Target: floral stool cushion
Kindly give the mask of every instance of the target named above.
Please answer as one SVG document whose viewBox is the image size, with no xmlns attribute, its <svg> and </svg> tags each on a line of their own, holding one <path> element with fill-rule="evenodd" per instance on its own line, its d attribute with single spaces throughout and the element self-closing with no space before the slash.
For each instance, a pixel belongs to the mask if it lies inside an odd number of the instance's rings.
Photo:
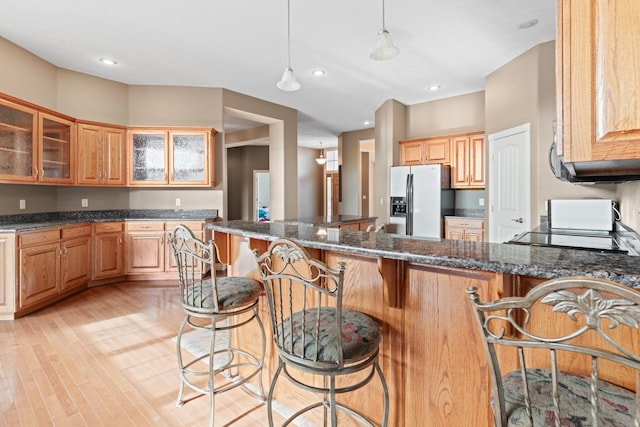
<svg viewBox="0 0 640 427">
<path fill-rule="evenodd" d="M 253 279 L 242 277 L 222 277 L 216 279 L 216 283 L 218 292 L 219 310 L 222 311 L 240 307 L 251 303 L 257 299 L 263 291 L 263 286 L 257 281 Z M 197 286 L 189 289 L 191 290 L 184 300 L 185 305 L 194 306 L 200 308 L 214 308 L 214 299 L 211 279 L 202 282 L 202 287 Z"/>
<path fill-rule="evenodd" d="M 591 406 L 589 398 L 590 388 L 590 377 L 566 372 L 559 372 L 558 385 L 560 399 L 561 425 L 565 427 L 586 427 L 594 424 L 591 418 Z M 634 426 L 634 402 L 635 394 L 628 390 L 604 381 L 599 381 L 599 405 L 598 426 L 619 427 Z M 547 369 L 528 369 L 527 379 L 532 408 L 533 426 L 555 426 L 555 417 L 553 408 L 551 371 Z M 520 371 L 513 371 L 503 378 L 505 398 L 505 408 L 508 415 L 508 426 L 524 426 L 531 427 L 526 412 L 523 391 L 523 383 Z"/>
<path fill-rule="evenodd" d="M 342 332 L 343 358 L 346 363 L 356 362 L 374 353 L 378 348 L 381 338 L 380 328 L 372 318 L 361 312 L 343 309 L 342 314 Z M 307 318 L 304 324 L 305 328 L 303 332 L 303 312 L 294 313 L 292 324 L 287 317 L 284 321 L 284 348 L 288 350 L 291 346 L 291 325 L 293 325 L 293 351 L 295 355 L 302 356 L 303 335 L 305 336 L 304 345 L 305 358 L 314 358 L 316 349 L 314 337 L 316 332 L 314 329 L 316 310 L 308 310 L 304 312 Z M 319 339 L 317 360 L 321 362 L 337 362 L 336 310 L 332 308 L 322 308 L 320 314 Z"/>
</svg>

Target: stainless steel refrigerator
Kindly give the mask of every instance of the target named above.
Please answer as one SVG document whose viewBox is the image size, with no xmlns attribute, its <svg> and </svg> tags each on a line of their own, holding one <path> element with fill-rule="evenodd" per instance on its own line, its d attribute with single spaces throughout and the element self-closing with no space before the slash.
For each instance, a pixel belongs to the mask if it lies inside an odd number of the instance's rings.
<svg viewBox="0 0 640 427">
<path fill-rule="evenodd" d="M 454 192 L 450 188 L 450 166 L 437 165 L 401 166 L 390 167 L 390 223 L 396 234 L 414 236 L 438 238 L 443 237 L 443 216 L 453 214 L 454 204 Z"/>
</svg>

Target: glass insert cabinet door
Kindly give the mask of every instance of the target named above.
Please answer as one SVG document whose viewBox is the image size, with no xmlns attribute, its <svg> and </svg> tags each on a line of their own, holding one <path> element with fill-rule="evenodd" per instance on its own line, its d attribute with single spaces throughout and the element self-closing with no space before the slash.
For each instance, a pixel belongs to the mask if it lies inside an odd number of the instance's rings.
<svg viewBox="0 0 640 427">
<path fill-rule="evenodd" d="M 44 182 L 71 182 L 72 177 L 71 172 L 72 133 L 73 123 L 67 120 L 46 114 L 40 113 L 40 120 L 41 132 L 39 164 L 40 166 L 39 181 Z"/>
<path fill-rule="evenodd" d="M 32 182 L 37 179 L 35 171 L 37 166 L 36 162 L 35 149 L 37 138 L 37 111 L 0 99 L 0 180 L 23 182 Z"/>
<path fill-rule="evenodd" d="M 170 179 L 173 184 L 207 184 L 209 180 L 209 170 L 208 163 L 209 156 L 208 145 L 208 135 L 204 132 L 171 132 L 171 174 Z"/>
<path fill-rule="evenodd" d="M 132 174 L 131 181 L 148 184 L 165 184 L 168 182 L 167 171 L 167 156 L 168 132 L 136 132 L 131 135 L 132 152 L 131 150 Z"/>
</svg>

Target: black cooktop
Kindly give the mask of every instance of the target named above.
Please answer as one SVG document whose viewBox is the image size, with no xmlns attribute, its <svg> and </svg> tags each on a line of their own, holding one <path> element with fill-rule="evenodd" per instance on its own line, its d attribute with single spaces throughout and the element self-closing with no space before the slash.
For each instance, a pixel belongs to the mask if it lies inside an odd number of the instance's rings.
<svg viewBox="0 0 640 427">
<path fill-rule="evenodd" d="M 578 231 L 566 232 L 554 232 L 525 232 L 515 237 L 507 243 L 535 246 L 562 247 L 564 248 L 623 253 L 628 253 L 628 250 L 621 248 L 611 234 L 607 232 L 582 232 Z"/>
</svg>

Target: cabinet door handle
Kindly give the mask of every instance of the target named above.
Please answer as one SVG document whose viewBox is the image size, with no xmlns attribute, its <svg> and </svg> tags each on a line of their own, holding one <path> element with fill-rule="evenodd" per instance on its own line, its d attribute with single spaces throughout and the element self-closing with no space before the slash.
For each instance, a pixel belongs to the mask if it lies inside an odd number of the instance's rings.
<svg viewBox="0 0 640 427">
<path fill-rule="evenodd" d="M 515 219 L 512 218 L 511 220 L 514 222 L 519 223 L 523 223 L 523 218 L 519 218 Z"/>
</svg>

